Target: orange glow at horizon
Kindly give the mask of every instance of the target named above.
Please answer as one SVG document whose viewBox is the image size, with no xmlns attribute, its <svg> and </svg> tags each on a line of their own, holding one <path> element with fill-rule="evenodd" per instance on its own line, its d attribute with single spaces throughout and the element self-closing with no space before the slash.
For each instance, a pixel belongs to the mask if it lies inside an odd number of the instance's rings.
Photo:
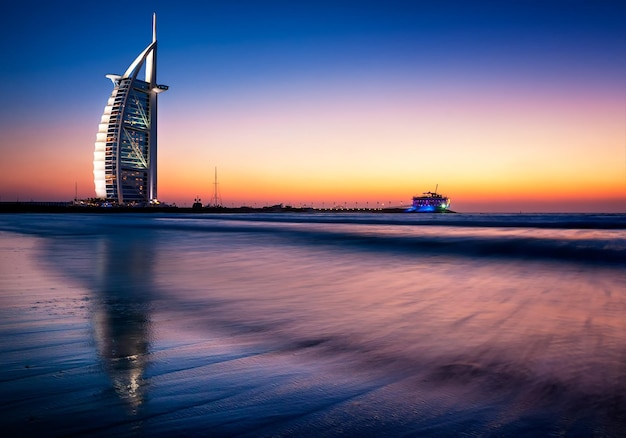
<svg viewBox="0 0 626 438">
<path fill-rule="evenodd" d="M 552 102 L 521 95 L 509 102 L 479 93 L 464 96 L 448 106 L 435 98 L 415 106 L 416 96 L 371 96 L 367 98 L 334 100 L 332 104 L 311 92 L 302 104 L 291 98 L 259 98 L 243 102 L 229 101 L 218 111 L 203 113 L 204 121 L 182 119 L 172 113 L 173 120 L 161 133 L 160 197 L 179 200 L 185 192 L 189 203 L 197 194 L 207 203 L 213 193 L 213 168 L 218 167 L 220 193 L 225 203 L 235 205 L 245 204 L 342 205 L 409 204 L 412 196 L 439 187 L 439 192 L 451 197 L 453 205 L 506 205 L 506 209 L 516 211 L 516 203 L 526 206 L 535 202 L 542 208 L 561 205 L 586 211 L 591 207 L 626 212 L 626 159 L 624 123 L 625 111 L 619 100 L 600 97 L 582 102 L 564 95 Z M 193 160 L 182 161 L 180 156 L 187 147 Z M 175 150 L 167 147 L 171 144 L 182 145 Z"/>
</svg>

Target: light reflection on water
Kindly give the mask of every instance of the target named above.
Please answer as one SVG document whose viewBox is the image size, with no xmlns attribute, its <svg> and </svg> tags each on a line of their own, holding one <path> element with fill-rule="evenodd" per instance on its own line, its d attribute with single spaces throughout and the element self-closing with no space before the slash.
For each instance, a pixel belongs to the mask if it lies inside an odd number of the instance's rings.
<svg viewBox="0 0 626 438">
<path fill-rule="evenodd" d="M 152 320 L 167 321 L 168 328 L 183 345 L 188 337 L 217 334 L 282 355 L 300 354 L 310 364 L 331 364 L 340 377 L 357 374 L 369 384 L 394 387 L 394 399 L 407 401 L 418 392 L 430 403 L 452 398 L 460 410 L 483 406 L 500 413 L 500 421 L 519 422 L 536 411 L 552 421 L 588 421 L 611 425 L 612 430 L 626 430 L 626 274 L 622 265 L 586 262 L 585 251 L 616 245 L 621 252 L 625 241 L 613 230 L 572 230 L 500 228 L 398 227 L 391 225 L 233 223 L 229 221 L 184 221 L 174 220 L 136 222 L 129 220 L 116 230 L 52 241 L 47 252 L 68 272 L 83 278 L 94 293 L 93 322 L 99 352 L 118 394 L 136 412 L 150 392 L 144 381 L 152 347 L 162 342 Z M 554 241 L 549 248 L 556 257 L 541 259 L 542 246 L 529 248 L 534 252 L 525 255 L 527 238 Z M 474 256 L 471 245 L 498 240 L 497 252 Z M 418 249 L 387 237 L 414 238 Z M 506 238 L 516 245 L 508 256 Z M 201 358 L 215 353 L 211 351 L 195 352 Z M 569 249 L 580 252 L 573 258 L 568 258 Z"/>
<path fill-rule="evenodd" d="M 506 394 L 508 409 L 526 412 L 530 409 L 548 409 L 575 417 L 612 412 L 619 423 L 624 421 L 626 385 L 626 273 L 620 267 L 518 258 L 480 257 L 458 257 L 448 254 L 393 254 L 333 244 L 307 245 L 285 239 L 242 232 L 223 235 L 192 234 L 186 239 L 165 239 L 157 256 L 158 287 L 180 306 L 185 318 L 197 326 L 224 329 L 274 345 L 274 349 L 312 348 L 319 357 L 340 357 L 347 368 L 389 375 L 418 377 L 433 393 L 470 388 L 471 398 L 485 401 L 495 394 Z M 562 238 L 591 238 L 593 234 L 611 235 L 614 231 L 564 231 Z M 499 230 L 469 230 L 473 236 L 497 235 Z M 539 231 L 553 239 L 561 234 L 556 230 Z M 398 233 L 393 230 L 369 229 L 367 233 Z M 465 236 L 468 230 L 452 230 L 445 232 Z"/>
<path fill-rule="evenodd" d="M 98 353 L 111 380 L 114 390 L 134 414 L 143 402 L 146 390 L 143 378 L 150 346 L 150 316 L 153 270 L 153 253 L 151 245 L 152 240 L 130 233 L 123 233 L 112 238 L 102 237 L 87 241 L 81 241 L 84 257 L 93 260 L 95 264 L 93 274 L 87 276 L 93 294 L 92 321 Z M 77 244 L 73 250 L 81 248 Z"/>
<path fill-rule="evenodd" d="M 589 349 L 598 341 L 606 348 L 623 340 L 609 335 L 623 331 L 624 296 L 618 285 L 624 274 L 611 269 L 565 264 L 510 260 L 478 260 L 439 256 L 408 257 L 356 252 L 339 248 L 335 250 L 285 245 L 275 246 L 250 244 L 250 235 L 232 235 L 223 241 L 216 237 L 196 240 L 188 246 L 173 248 L 166 244 L 156 258 L 159 290 L 172 291 L 172 300 L 212 304 L 219 310 L 204 309 L 198 317 L 209 321 L 213 313 L 220 318 L 227 314 L 233 325 L 258 326 L 300 339 L 319 337 L 352 343 L 376 343 L 376 349 L 397 351 L 401 357 L 415 356 L 474 355 L 479 348 L 497 349 L 499 355 L 508 355 L 531 364 L 535 361 L 529 353 L 534 343 L 544 360 L 564 358 L 581 354 L 591 361 L 595 360 Z M 520 345 L 527 352 L 520 358 Z"/>
</svg>

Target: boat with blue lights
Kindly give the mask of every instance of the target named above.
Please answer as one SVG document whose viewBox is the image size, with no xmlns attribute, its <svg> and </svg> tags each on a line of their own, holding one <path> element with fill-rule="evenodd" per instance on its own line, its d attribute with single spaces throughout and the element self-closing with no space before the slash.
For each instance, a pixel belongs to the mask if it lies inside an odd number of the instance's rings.
<svg viewBox="0 0 626 438">
<path fill-rule="evenodd" d="M 439 213 L 450 212 L 449 208 L 450 204 L 450 199 L 443 195 L 437 193 L 438 184 L 434 192 L 425 192 L 420 196 L 414 196 L 412 199 L 412 205 L 405 211 L 410 212 L 426 212 Z"/>
</svg>

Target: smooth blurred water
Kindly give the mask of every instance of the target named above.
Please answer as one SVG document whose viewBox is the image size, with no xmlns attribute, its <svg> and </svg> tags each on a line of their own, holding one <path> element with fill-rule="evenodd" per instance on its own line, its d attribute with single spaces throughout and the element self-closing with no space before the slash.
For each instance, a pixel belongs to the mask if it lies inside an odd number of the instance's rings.
<svg viewBox="0 0 626 438">
<path fill-rule="evenodd" d="M 92 432 L 132 434 L 141 422 L 142 432 L 207 431 L 220 435 L 408 435 L 455 436 L 461 433 L 485 436 L 525 435 L 618 436 L 626 433 L 626 223 L 625 215 L 406 215 L 398 214 L 136 215 L 0 215 L 0 240 L 24 234 L 37 242 L 33 250 L 37 267 L 84 291 L 89 312 L 85 318 L 94 355 L 127 413 L 115 421 L 101 421 Z M 13 407 L 11 397 L 2 392 L 4 406 Z M 15 303 L 14 325 L 22 318 Z"/>
</svg>

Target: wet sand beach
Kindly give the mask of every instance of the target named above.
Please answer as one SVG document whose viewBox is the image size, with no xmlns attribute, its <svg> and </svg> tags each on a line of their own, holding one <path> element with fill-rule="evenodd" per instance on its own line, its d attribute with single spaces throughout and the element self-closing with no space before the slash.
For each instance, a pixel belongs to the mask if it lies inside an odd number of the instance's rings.
<svg viewBox="0 0 626 438">
<path fill-rule="evenodd" d="M 366 224 L 273 223 L 264 219 L 249 224 L 225 219 L 190 217 L 7 215 L 0 218 L 0 395 L 2 427 L 11 435 L 54 436 L 621 436 L 626 432 L 626 298 L 622 230 L 465 229 Z M 482 245 L 494 237 L 524 248 L 508 255 L 442 250 L 448 244 Z M 569 248 L 568 256 L 540 258 L 529 253 L 528 235 Z M 572 258 L 571 254 L 604 247 L 608 256 L 600 261 Z M 411 245 L 398 245 L 397 237 L 413 240 Z M 440 243 L 440 234 L 452 240 Z"/>
</svg>

